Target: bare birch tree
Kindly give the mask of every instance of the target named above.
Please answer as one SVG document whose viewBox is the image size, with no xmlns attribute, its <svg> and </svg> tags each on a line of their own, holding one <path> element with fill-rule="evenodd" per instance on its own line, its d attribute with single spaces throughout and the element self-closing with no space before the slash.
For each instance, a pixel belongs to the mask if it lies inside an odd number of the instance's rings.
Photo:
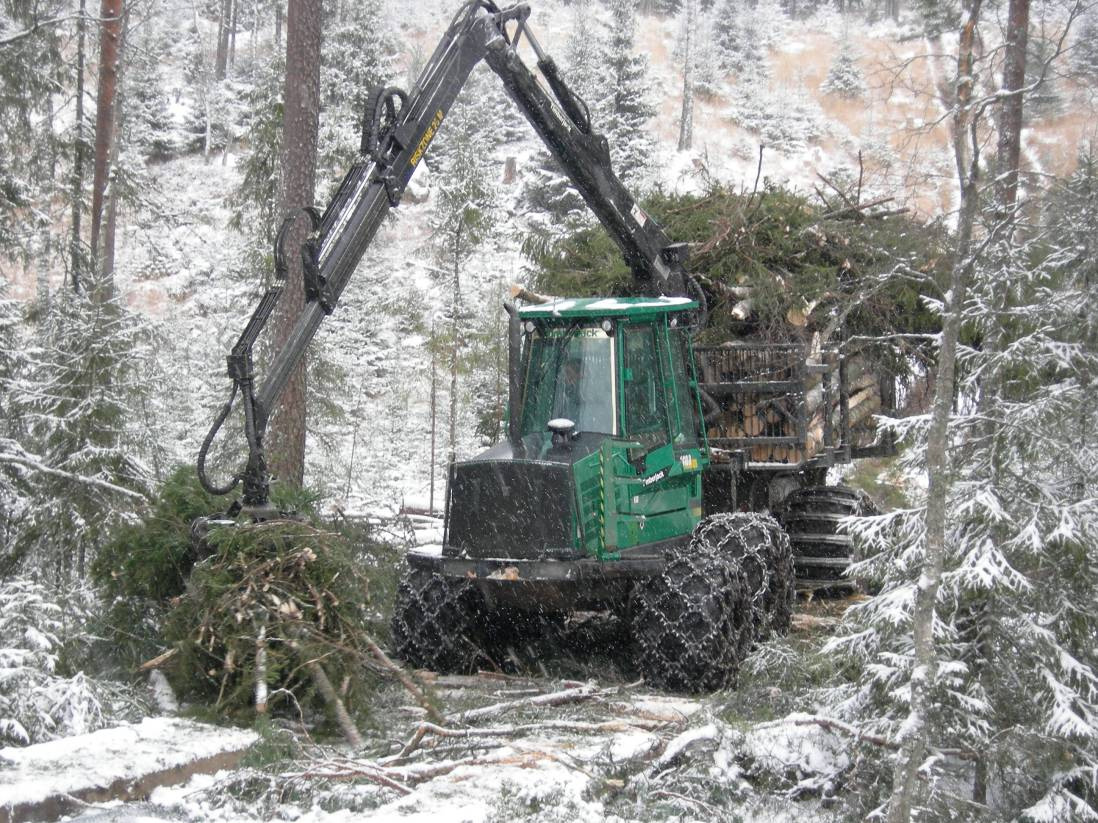
<svg viewBox="0 0 1098 823">
<path fill-rule="evenodd" d="M 679 152 L 692 148 L 693 130 L 695 68 L 697 41 L 697 0 L 685 0 L 683 7 L 683 84 L 678 147 Z"/>
<path fill-rule="evenodd" d="M 916 590 L 912 619 L 915 666 L 910 679 L 910 712 L 899 733 L 900 752 L 896 755 L 888 820 L 892 823 L 908 823 L 911 819 L 916 779 L 926 753 L 931 696 L 936 684 L 939 663 L 933 634 L 938 593 L 941 583 L 946 545 L 947 500 L 952 483 L 947 452 L 956 381 L 956 358 L 966 296 L 973 277 L 978 252 L 973 236 L 979 209 L 980 140 L 978 116 L 973 107 L 976 40 L 983 0 L 973 0 L 959 36 L 950 134 L 960 192 L 955 259 L 944 304 L 936 383 L 926 448 L 928 486 L 925 517 L 925 551 Z"/>
</svg>

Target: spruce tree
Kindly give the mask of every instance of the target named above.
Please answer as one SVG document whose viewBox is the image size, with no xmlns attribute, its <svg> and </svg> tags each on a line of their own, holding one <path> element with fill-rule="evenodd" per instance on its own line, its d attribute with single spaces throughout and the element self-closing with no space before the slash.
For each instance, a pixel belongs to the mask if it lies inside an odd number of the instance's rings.
<svg viewBox="0 0 1098 823">
<path fill-rule="evenodd" d="M 158 28 L 155 20 L 151 20 L 129 35 L 140 39 L 134 48 L 128 50 L 125 80 L 125 117 L 123 141 L 125 148 L 135 150 L 144 160 L 165 161 L 180 151 L 179 138 L 174 134 L 164 84 L 162 55 L 171 47 L 167 34 Z"/>
<path fill-rule="evenodd" d="M 615 171 L 627 186 L 636 188 L 645 178 L 650 166 L 656 143 L 655 138 L 647 130 L 648 124 L 657 111 L 651 98 L 652 90 L 648 75 L 648 62 L 646 57 L 634 53 L 636 29 L 636 0 L 608 0 L 610 26 L 602 51 L 607 89 L 596 109 L 600 128 L 608 139 Z"/>
<path fill-rule="evenodd" d="M 721 71 L 738 75 L 769 76 L 769 35 L 763 27 L 764 23 L 762 16 L 739 0 L 724 0 L 715 10 L 713 28 L 713 42 L 716 62 Z M 771 19 L 765 23 L 772 26 L 775 22 Z"/>
<path fill-rule="evenodd" d="M 4 296 L 4 289 L 0 285 L 0 578 L 10 575 L 17 564 L 18 555 L 13 551 L 15 539 L 21 525 L 31 512 L 33 504 L 33 479 L 23 465 L 4 460 L 4 456 L 17 456 L 23 451 L 17 440 L 25 434 L 22 417 L 13 406 L 15 385 L 25 367 L 25 347 L 21 331 L 23 320 L 18 304 Z"/>
<path fill-rule="evenodd" d="M 453 106 L 428 158 L 433 167 L 434 193 L 433 215 L 431 219 L 433 248 L 438 268 L 433 272 L 441 295 L 444 316 L 435 325 L 435 338 L 430 345 L 442 350 L 448 373 L 448 460 L 453 461 L 459 455 L 461 436 L 459 422 L 468 419 L 463 397 L 469 392 L 459 384 L 471 366 L 468 350 L 476 300 L 468 301 L 467 295 L 476 298 L 481 289 L 468 265 L 474 254 L 491 235 L 495 224 L 491 213 L 498 196 L 492 159 L 493 124 L 487 116 L 492 104 L 490 95 L 482 92 L 485 83 L 495 81 L 481 67 L 470 78 L 465 91 Z"/>
<path fill-rule="evenodd" d="M 58 166 L 65 132 L 55 120 L 59 89 L 65 88 L 69 81 L 64 55 L 64 27 L 57 25 L 37 25 L 43 21 L 66 16 L 69 12 L 66 4 L 57 0 L 41 3 L 5 3 L 0 10 L 0 36 L 29 31 L 26 35 L 0 46 L 0 162 L 0 249 L 27 254 L 37 238 L 29 228 L 28 211 L 34 208 L 47 215 L 63 169 Z"/>
<path fill-rule="evenodd" d="M 244 234 L 248 241 L 247 259 L 241 262 L 239 273 L 254 279 L 270 277 L 273 266 L 273 246 L 275 235 L 282 218 L 278 211 L 278 189 L 281 172 L 282 116 L 281 86 L 285 71 L 283 56 L 277 55 L 259 70 L 257 80 L 245 99 L 245 125 L 243 134 L 248 150 L 239 162 L 242 177 L 236 189 L 230 193 L 229 202 L 232 209 L 229 225 Z"/>
<path fill-rule="evenodd" d="M 848 33 L 844 32 L 840 47 L 830 66 L 826 77 L 821 87 L 822 91 L 847 99 L 856 99 L 862 97 L 866 90 L 865 80 L 857 61 L 857 55 Z"/>
<path fill-rule="evenodd" d="M 321 140 L 319 164 L 322 179 L 331 178 L 336 186 L 358 151 L 364 112 L 376 85 L 392 83 L 398 70 L 399 47 L 396 35 L 390 25 L 391 11 L 388 0 L 363 0 L 342 5 L 342 15 L 327 21 L 322 53 L 321 80 Z"/>
<path fill-rule="evenodd" d="M 145 351 L 143 327 L 119 301 L 103 299 L 93 294 L 62 291 L 51 303 L 40 346 L 30 351 L 23 375 L 15 381 L 11 401 L 25 428 L 22 444 L 44 465 L 63 474 L 41 472 L 35 479 L 36 498 L 32 517 L 21 528 L 16 547 L 30 567 L 59 582 L 82 578 L 87 565 L 112 528 L 130 514 L 148 479 L 140 436 L 132 420 L 134 404 L 149 389 L 139 378 Z M 98 484 L 78 482 L 70 476 L 93 478 Z"/>
<path fill-rule="evenodd" d="M 1098 371 L 1098 298 L 1095 293 L 1094 231 L 1098 226 L 1098 176 L 1093 158 L 1084 158 L 1074 177 L 1054 187 L 1043 205 L 1042 231 L 1015 239 L 980 257 L 962 314 L 969 342 L 959 351 L 958 410 L 951 416 L 946 551 L 933 631 L 939 668 L 926 721 L 931 754 L 915 799 L 924 816 L 945 818 L 955 809 L 959 792 L 992 819 L 1085 820 L 1098 815 L 1098 655 L 1093 642 L 1098 626 L 1092 603 L 1098 584 L 1098 488 L 1093 469 L 1098 452 L 1092 378 Z M 912 609 L 923 568 L 926 534 L 921 498 L 913 506 L 855 523 L 853 529 L 871 557 L 860 568 L 884 582 L 880 595 L 852 609 L 846 629 L 824 652 L 843 657 L 859 674 L 854 684 L 840 684 L 832 695 L 832 709 L 871 733 L 899 740 L 909 714 L 909 684 L 919 671 L 912 644 Z M 908 476 L 925 470 L 927 420 L 922 416 L 891 424 L 907 443 L 902 456 Z M 859 778 L 872 787 L 887 764 L 869 757 Z M 858 800 L 866 813 L 883 799 L 871 788 Z"/>
<path fill-rule="evenodd" d="M 524 175 L 522 198 L 529 213 L 527 219 L 531 228 L 540 234 L 557 237 L 567 232 L 569 228 L 587 220 L 586 206 L 559 164 L 547 149 L 541 148 L 534 155 Z M 593 0 L 580 0 L 573 7 L 561 70 L 570 88 L 585 102 L 591 115 L 594 131 L 602 133 L 604 127 L 596 103 L 600 99 L 599 86 L 602 75 L 602 43 L 605 33 L 594 12 Z"/>
<path fill-rule="evenodd" d="M 1024 115 L 1028 123 L 1045 118 L 1054 117 L 1062 110 L 1063 98 L 1059 83 L 1059 76 L 1063 60 L 1058 58 L 1056 37 L 1047 31 L 1043 17 L 1040 22 L 1032 27 L 1027 44 L 1024 83 L 1026 87 L 1032 86 L 1033 90 L 1026 95 Z M 1097 30 L 1093 34 L 1098 35 Z"/>
</svg>

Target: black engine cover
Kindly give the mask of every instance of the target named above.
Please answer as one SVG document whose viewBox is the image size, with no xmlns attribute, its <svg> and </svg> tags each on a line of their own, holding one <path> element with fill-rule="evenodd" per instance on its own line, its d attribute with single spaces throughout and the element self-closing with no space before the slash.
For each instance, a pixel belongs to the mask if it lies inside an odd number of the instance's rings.
<svg viewBox="0 0 1098 823">
<path fill-rule="evenodd" d="M 576 556 L 573 537 L 573 486 L 571 466 L 563 462 L 513 460 L 477 460 L 454 464 L 451 471 L 447 515 L 446 555 L 474 558 L 509 558 L 520 559 L 563 558 Z"/>
</svg>

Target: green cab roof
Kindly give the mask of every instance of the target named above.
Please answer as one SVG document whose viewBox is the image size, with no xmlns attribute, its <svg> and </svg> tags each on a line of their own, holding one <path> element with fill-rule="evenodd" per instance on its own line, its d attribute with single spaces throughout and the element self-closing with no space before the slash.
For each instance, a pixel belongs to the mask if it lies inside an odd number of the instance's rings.
<svg viewBox="0 0 1098 823">
<path fill-rule="evenodd" d="M 546 303 L 526 306 L 519 309 L 520 316 L 527 319 L 593 319 L 628 315 L 632 316 L 649 314 L 668 313 L 698 309 L 698 303 L 686 297 L 662 297 L 569 298 L 556 299 Z"/>
</svg>

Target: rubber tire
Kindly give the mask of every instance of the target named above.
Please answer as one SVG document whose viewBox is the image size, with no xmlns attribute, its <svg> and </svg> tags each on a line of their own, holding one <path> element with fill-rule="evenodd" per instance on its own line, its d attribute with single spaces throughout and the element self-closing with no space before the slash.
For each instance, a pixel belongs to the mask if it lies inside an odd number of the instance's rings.
<svg viewBox="0 0 1098 823">
<path fill-rule="evenodd" d="M 394 655 L 412 667 L 429 669 L 441 673 L 468 673 L 475 671 L 477 662 L 483 655 L 478 638 L 482 634 L 486 610 L 480 595 L 470 581 L 446 578 L 429 570 L 408 568 L 399 585 L 390 627 Z"/>
<path fill-rule="evenodd" d="M 638 649 L 638 662 L 646 682 L 653 687 L 692 693 L 712 691 L 734 685 L 740 659 L 742 627 L 751 624 L 745 606 L 743 577 L 734 572 L 731 564 L 714 552 L 687 545 L 668 550 L 664 571 L 635 586 L 631 606 L 631 627 Z"/>
<path fill-rule="evenodd" d="M 838 519 L 848 516 L 865 516 L 877 513 L 877 508 L 866 492 L 843 485 L 829 486 L 804 487 L 789 494 L 781 506 L 780 519 L 790 537 L 795 558 L 814 557 L 829 560 L 828 566 L 814 566 L 809 563 L 795 563 L 798 582 L 804 584 L 812 583 L 818 588 L 856 588 L 857 582 L 843 575 L 854 558 L 853 542 L 849 536 L 839 531 Z"/>
</svg>

